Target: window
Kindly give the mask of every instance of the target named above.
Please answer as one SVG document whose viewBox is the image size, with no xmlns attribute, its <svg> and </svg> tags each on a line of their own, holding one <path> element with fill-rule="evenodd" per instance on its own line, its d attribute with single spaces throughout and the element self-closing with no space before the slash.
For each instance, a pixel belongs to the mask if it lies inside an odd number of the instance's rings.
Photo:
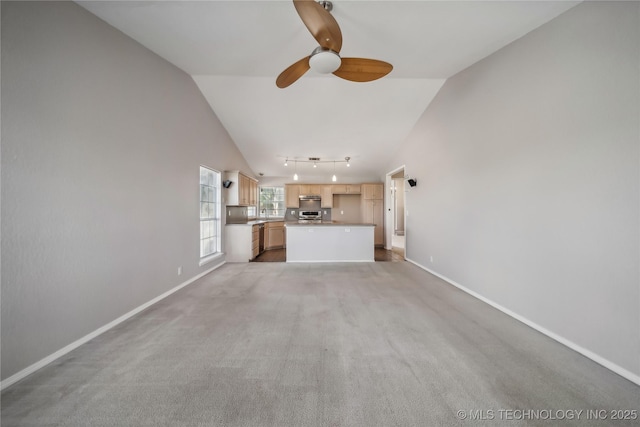
<svg viewBox="0 0 640 427">
<path fill-rule="evenodd" d="M 221 233 L 220 226 L 221 211 L 220 190 L 220 181 L 221 177 L 219 172 L 200 166 L 200 256 L 201 260 L 212 255 L 216 254 L 220 251 L 221 243 L 220 237 Z"/>
<path fill-rule="evenodd" d="M 278 217 L 285 217 L 285 196 L 284 187 L 259 187 L 259 210 L 261 218 Z"/>
</svg>

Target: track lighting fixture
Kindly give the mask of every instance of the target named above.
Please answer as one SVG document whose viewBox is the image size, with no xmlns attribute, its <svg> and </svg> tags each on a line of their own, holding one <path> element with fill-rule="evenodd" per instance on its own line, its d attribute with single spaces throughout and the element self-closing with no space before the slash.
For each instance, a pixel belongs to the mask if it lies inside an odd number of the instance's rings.
<svg viewBox="0 0 640 427">
<path fill-rule="evenodd" d="M 333 171 L 332 180 L 333 182 L 337 181 L 336 170 L 336 163 L 345 163 L 347 167 L 350 167 L 350 157 L 345 157 L 344 160 L 322 160 L 318 157 L 307 157 L 309 158 L 299 160 L 294 158 L 294 167 L 295 169 L 293 178 L 295 182 L 300 179 L 297 173 L 297 163 L 312 163 L 314 168 L 318 168 L 318 165 L 324 163 L 333 163 Z M 288 166 L 289 156 L 285 157 L 284 166 Z"/>
</svg>

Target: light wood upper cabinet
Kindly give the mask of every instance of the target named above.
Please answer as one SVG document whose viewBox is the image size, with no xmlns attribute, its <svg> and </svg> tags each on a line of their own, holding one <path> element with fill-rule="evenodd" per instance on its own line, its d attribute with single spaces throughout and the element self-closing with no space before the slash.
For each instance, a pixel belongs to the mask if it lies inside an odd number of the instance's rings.
<svg viewBox="0 0 640 427">
<path fill-rule="evenodd" d="M 299 196 L 304 195 L 319 195 L 322 199 L 322 208 L 330 208 L 333 206 L 332 187 L 331 185 L 317 184 L 285 184 L 285 199 L 287 208 L 299 208 Z"/>
<path fill-rule="evenodd" d="M 321 195 L 322 185 L 316 184 L 298 184 L 299 190 L 299 195 Z"/>
<path fill-rule="evenodd" d="M 368 200 L 382 200 L 384 193 L 384 186 L 381 182 L 380 184 L 362 184 L 362 189 L 363 199 Z"/>
<path fill-rule="evenodd" d="M 363 195 L 362 200 L 383 200 L 384 196 L 384 186 L 381 182 L 374 184 L 285 184 L 285 199 L 287 208 L 299 208 L 299 196 L 304 195 L 321 195 L 321 208 L 333 208 L 333 195 Z"/>
<path fill-rule="evenodd" d="M 333 191 L 332 189 L 333 194 L 361 194 L 361 185 L 359 184 L 336 184 L 332 185 Z"/>
<path fill-rule="evenodd" d="M 253 206 L 257 206 L 258 204 L 258 182 L 253 180 L 250 180 L 250 187 L 249 204 Z"/>
<path fill-rule="evenodd" d="M 250 179 L 246 176 L 240 175 L 239 179 L 240 197 L 240 205 L 249 205 L 250 201 Z"/>
<path fill-rule="evenodd" d="M 296 184 L 285 184 L 285 194 L 286 208 L 299 208 L 300 185 Z"/>
<path fill-rule="evenodd" d="M 323 185 L 322 188 L 320 195 L 321 193 L 321 208 L 333 208 L 333 190 L 332 185 Z"/>
<path fill-rule="evenodd" d="M 321 195 L 322 193 L 323 185 L 317 184 L 312 184 L 314 185 L 309 185 L 309 195 Z"/>
<path fill-rule="evenodd" d="M 232 185 L 228 188 L 224 189 L 226 198 L 226 205 L 231 206 L 253 206 L 257 205 L 257 180 L 253 179 L 239 171 L 225 171 L 225 179 L 232 181 Z"/>
</svg>

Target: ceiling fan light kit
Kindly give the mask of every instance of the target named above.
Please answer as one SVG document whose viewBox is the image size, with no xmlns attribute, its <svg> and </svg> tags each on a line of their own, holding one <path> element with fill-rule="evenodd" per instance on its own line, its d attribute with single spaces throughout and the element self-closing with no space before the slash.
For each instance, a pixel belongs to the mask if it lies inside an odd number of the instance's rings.
<svg viewBox="0 0 640 427">
<path fill-rule="evenodd" d="M 341 59 L 337 53 L 331 50 L 326 49 L 319 47 L 314 50 L 309 59 L 309 65 L 311 69 L 319 73 L 324 74 L 332 73 L 340 67 L 341 63 Z"/>
<path fill-rule="evenodd" d="M 276 85 L 280 88 L 286 88 L 295 82 L 310 69 L 322 74 L 332 73 L 336 76 L 349 81 L 358 82 L 369 82 L 385 76 L 392 71 L 393 66 L 386 62 L 374 59 L 358 58 L 341 58 L 339 54 L 342 46 L 342 34 L 338 23 L 329 12 L 334 8 L 330 1 L 298 0 L 293 0 L 296 11 L 307 28 L 319 45 L 309 56 L 299 60 L 284 70 L 276 79 Z"/>
</svg>

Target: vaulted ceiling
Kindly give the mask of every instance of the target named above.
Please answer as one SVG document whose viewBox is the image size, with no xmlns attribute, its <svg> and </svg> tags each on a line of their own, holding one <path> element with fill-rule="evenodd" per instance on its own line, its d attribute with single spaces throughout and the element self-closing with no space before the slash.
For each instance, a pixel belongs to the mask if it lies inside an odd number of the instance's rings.
<svg viewBox="0 0 640 427">
<path fill-rule="evenodd" d="M 80 5 L 191 75 L 255 173 L 263 173 L 265 177 L 285 177 L 290 180 L 292 166 L 285 167 L 283 161 L 318 157 L 325 161 L 351 157 L 351 168 L 336 165 L 341 181 L 374 180 L 386 173 L 387 161 L 407 135 L 448 78 L 540 26 L 579 3 L 575 1 L 408 1 L 334 0 L 332 14 L 340 26 L 343 37 L 341 56 L 381 59 L 395 67 L 387 77 L 368 83 L 349 82 L 332 75 L 320 75 L 311 70 L 290 87 L 281 90 L 275 86 L 276 77 L 288 66 L 311 53 L 317 44 L 300 19 L 291 0 L 221 1 L 186 1 L 79 1 Z M 298 163 L 298 171 L 303 181 L 327 181 L 333 172 L 333 164 L 322 164 L 314 169 L 308 164 Z"/>
</svg>

